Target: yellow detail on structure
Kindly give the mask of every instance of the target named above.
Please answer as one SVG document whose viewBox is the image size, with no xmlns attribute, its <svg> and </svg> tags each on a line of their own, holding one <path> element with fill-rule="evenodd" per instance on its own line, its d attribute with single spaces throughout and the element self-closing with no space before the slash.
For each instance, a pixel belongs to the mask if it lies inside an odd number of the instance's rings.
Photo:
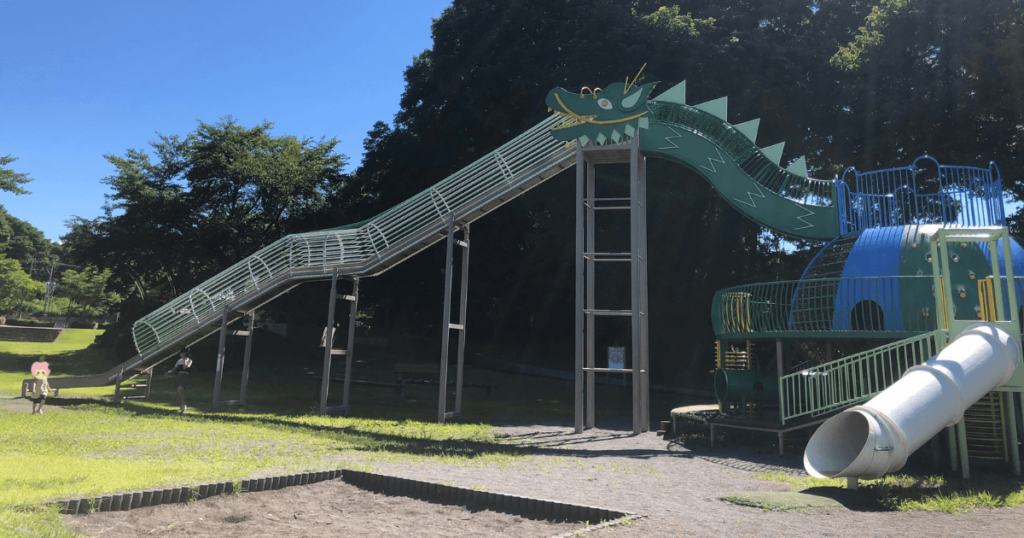
<svg viewBox="0 0 1024 538">
<path fill-rule="evenodd" d="M 640 69 L 637 74 L 634 78 L 632 82 L 629 82 L 629 78 L 627 75 L 626 80 L 627 83 L 624 89 L 623 95 L 627 94 L 629 89 L 633 86 L 638 79 L 643 70 L 647 66 L 646 62 Z"/>
<path fill-rule="evenodd" d="M 730 292 L 723 295 L 723 331 L 733 333 L 752 332 L 752 328 L 750 312 L 750 298 L 751 294 L 747 292 Z"/>
<path fill-rule="evenodd" d="M 628 117 L 613 121 L 609 120 L 601 121 L 588 119 L 573 112 L 562 102 L 558 94 L 554 94 L 556 100 L 565 112 L 580 123 L 588 123 L 600 125 L 613 124 L 625 122 L 638 118 L 647 114 L 650 111 L 645 111 L 641 113 Z"/>
<path fill-rule="evenodd" d="M 978 285 L 978 292 L 980 307 L 979 316 L 983 321 L 990 322 L 996 321 L 996 314 L 995 297 L 993 284 L 993 280 L 990 276 L 989 278 L 976 281 Z"/>
</svg>

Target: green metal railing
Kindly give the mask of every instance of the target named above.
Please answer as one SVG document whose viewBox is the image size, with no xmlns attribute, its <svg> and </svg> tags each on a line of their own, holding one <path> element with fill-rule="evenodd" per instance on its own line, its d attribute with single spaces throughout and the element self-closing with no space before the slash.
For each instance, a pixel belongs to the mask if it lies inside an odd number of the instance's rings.
<svg viewBox="0 0 1024 538">
<path fill-rule="evenodd" d="M 802 416 L 815 416 L 829 413 L 869 399 L 897 381 L 912 367 L 922 364 L 938 353 L 938 339 L 945 337 L 944 332 L 936 331 L 913 337 L 784 376 L 779 379 L 780 401 L 780 415 L 783 422 Z"/>
<path fill-rule="evenodd" d="M 550 129 L 561 120 L 551 116 L 499 148 L 417 195 L 373 218 L 355 225 L 287 236 L 262 249 L 140 319 L 133 326 L 134 343 L 143 360 L 171 347 L 219 318 L 222 312 L 249 306 L 290 281 L 323 278 L 338 270 L 339 275 L 364 276 L 378 273 L 444 237 L 447 230 L 446 218 L 453 212 L 458 218 L 471 220 L 501 204 L 574 162 L 575 147 L 550 137 Z"/>
<path fill-rule="evenodd" d="M 800 281 L 784 281 L 743 285 L 720 290 L 713 300 L 712 317 L 715 332 L 720 338 L 737 337 L 748 338 L 807 335 L 819 333 L 842 333 L 847 337 L 899 337 L 936 330 L 935 314 L 918 306 L 901 305 L 901 297 L 931 297 L 932 276 L 918 276 L 807 279 Z"/>
</svg>

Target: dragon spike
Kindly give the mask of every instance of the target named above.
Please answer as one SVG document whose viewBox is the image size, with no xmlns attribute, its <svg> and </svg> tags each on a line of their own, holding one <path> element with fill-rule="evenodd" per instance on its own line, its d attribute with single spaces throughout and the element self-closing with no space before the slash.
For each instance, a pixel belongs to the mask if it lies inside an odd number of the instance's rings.
<svg viewBox="0 0 1024 538">
<path fill-rule="evenodd" d="M 739 124 L 733 126 L 733 127 L 748 138 L 753 142 L 756 142 L 756 138 L 758 130 L 760 119 L 755 119 Z"/>
<path fill-rule="evenodd" d="M 658 96 L 655 100 L 661 102 L 672 103 L 681 105 L 685 105 L 686 93 L 686 81 L 684 80 Z"/>
<path fill-rule="evenodd" d="M 787 171 L 801 177 L 806 179 L 808 176 L 808 174 L 805 157 L 802 156 L 788 166 Z"/>
<path fill-rule="evenodd" d="M 777 165 L 780 163 L 783 150 L 785 142 L 782 142 L 775 145 L 761 149 L 761 151 L 764 155 L 764 156 Z"/>
<path fill-rule="evenodd" d="M 727 122 L 727 96 L 720 98 L 696 105 L 694 107 L 709 113 Z"/>
</svg>

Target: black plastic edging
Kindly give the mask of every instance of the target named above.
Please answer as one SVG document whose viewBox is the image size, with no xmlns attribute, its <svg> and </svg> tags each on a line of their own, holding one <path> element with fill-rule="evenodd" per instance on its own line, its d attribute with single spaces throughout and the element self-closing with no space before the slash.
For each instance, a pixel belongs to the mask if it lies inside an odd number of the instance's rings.
<svg viewBox="0 0 1024 538">
<path fill-rule="evenodd" d="M 342 478 L 346 482 L 357 487 L 384 494 L 405 496 L 435 503 L 471 506 L 529 518 L 571 522 L 595 521 L 600 523 L 581 530 L 590 530 L 622 523 L 642 516 L 604 508 L 512 495 L 347 469 L 336 469 L 326 471 L 310 472 L 242 480 L 239 493 L 266 491 Z M 43 504 L 61 506 L 61 513 L 71 515 L 111 511 L 125 511 L 137 508 L 179 503 L 203 499 L 227 493 L 234 493 L 235 482 L 228 481 L 130 492 L 86 498 L 64 499 Z"/>
</svg>

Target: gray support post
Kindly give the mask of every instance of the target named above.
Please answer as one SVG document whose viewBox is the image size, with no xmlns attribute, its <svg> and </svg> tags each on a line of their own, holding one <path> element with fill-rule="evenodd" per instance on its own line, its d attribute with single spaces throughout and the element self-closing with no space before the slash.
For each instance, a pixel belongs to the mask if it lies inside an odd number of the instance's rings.
<svg viewBox="0 0 1024 538">
<path fill-rule="evenodd" d="M 585 244 L 584 231 L 585 208 L 584 204 L 585 188 L 584 184 L 586 163 L 581 142 L 576 142 L 576 216 L 575 305 L 575 400 L 574 417 L 575 433 L 582 433 L 584 428 L 584 371 L 584 288 L 585 284 L 584 273 L 584 248 Z"/>
<path fill-rule="evenodd" d="M 438 423 L 445 423 L 446 407 L 447 369 L 451 322 L 450 314 L 451 306 L 451 298 L 455 217 L 454 213 L 449 212 L 445 269 L 444 301 L 442 323 L 442 340 L 439 378 Z"/>
<path fill-rule="evenodd" d="M 961 418 L 960 422 L 957 425 L 957 432 L 958 450 L 960 457 L 960 461 L 962 476 L 965 480 L 970 478 L 969 463 L 969 456 L 967 448 L 966 427 L 965 419 Z"/>
<path fill-rule="evenodd" d="M 955 425 L 946 428 L 947 431 L 948 443 L 950 451 L 950 456 L 951 470 L 955 472 L 958 470 L 958 464 L 957 449 Z"/>
<path fill-rule="evenodd" d="M 648 280 L 648 260 L 646 178 L 646 161 L 643 155 L 638 153 L 639 190 L 639 232 L 640 288 L 640 303 L 641 307 L 640 324 L 640 333 L 642 368 L 642 412 L 643 432 L 650 431 L 650 389 L 649 324 Z M 639 137 L 635 141 L 639 152 Z"/>
<path fill-rule="evenodd" d="M 115 388 L 115 392 L 113 398 L 114 402 L 120 401 L 121 381 L 122 383 L 124 369 L 122 366 L 116 378 Z"/>
<path fill-rule="evenodd" d="M 153 367 L 149 367 L 145 372 L 146 376 L 146 387 L 144 393 L 143 399 L 147 399 L 148 400 L 150 393 L 153 381 Z"/>
<path fill-rule="evenodd" d="M 588 161 L 586 165 L 586 191 L 585 222 L 586 244 L 585 251 L 592 254 L 586 259 L 585 276 L 586 310 L 591 311 L 596 308 L 595 304 L 595 288 L 596 264 L 594 259 L 595 245 L 595 200 L 596 168 L 594 164 Z M 585 376 L 586 386 L 585 391 L 586 403 L 585 428 L 595 428 L 595 409 L 596 405 L 595 386 L 595 372 L 587 371 Z M 584 348 L 586 355 L 586 368 L 595 368 L 595 317 L 592 313 L 585 316 L 586 336 Z"/>
<path fill-rule="evenodd" d="M 239 406 L 246 406 L 247 387 L 250 371 L 250 361 L 253 335 L 255 331 L 255 310 L 249 312 L 248 317 L 249 318 L 248 331 L 246 339 L 243 366 L 239 402 Z"/>
<path fill-rule="evenodd" d="M 1005 427 L 1009 435 L 1007 440 L 1009 445 L 1013 471 L 1015 476 L 1021 476 L 1021 466 L 1016 427 L 1016 399 L 1013 392 L 1006 392 L 1002 394 L 1003 396 L 1007 411 L 1007 421 Z"/>
<path fill-rule="evenodd" d="M 324 359 L 320 402 L 319 415 L 326 415 L 327 411 L 327 402 L 329 390 L 335 317 L 335 308 L 337 289 L 338 270 L 334 269 L 332 276 L 332 284 L 330 294 L 327 325 L 324 335 Z"/>
<path fill-rule="evenodd" d="M 462 413 L 462 398 L 464 378 L 464 363 L 466 336 L 467 313 L 470 242 L 470 228 L 468 223 L 462 226 L 463 234 L 462 269 L 460 287 L 460 303 L 458 353 L 457 362 L 456 385 L 455 414 L 460 417 Z"/>
<path fill-rule="evenodd" d="M 633 433 L 638 434 L 645 430 L 642 426 L 642 367 L 643 363 L 641 342 L 639 336 L 641 332 L 640 267 L 639 245 L 640 241 L 639 226 L 640 203 L 639 198 L 639 156 L 638 139 L 634 138 L 630 148 L 630 229 L 631 304 L 632 344 L 631 364 L 633 393 L 632 404 Z"/>
<path fill-rule="evenodd" d="M 218 352 L 216 360 L 216 371 L 213 398 L 213 410 L 217 409 L 220 399 L 221 385 L 223 377 L 223 371 L 226 348 L 227 325 L 228 319 L 228 312 L 226 308 L 222 314 L 221 326 L 218 347 Z"/>
<path fill-rule="evenodd" d="M 345 359 L 345 372 L 343 390 L 343 401 L 342 406 L 345 416 L 349 416 L 349 405 L 352 367 L 353 361 L 354 345 L 359 293 L 359 278 L 354 276 L 352 284 L 352 298 L 350 301 L 350 313 L 348 331 L 348 336 Z"/>
</svg>

